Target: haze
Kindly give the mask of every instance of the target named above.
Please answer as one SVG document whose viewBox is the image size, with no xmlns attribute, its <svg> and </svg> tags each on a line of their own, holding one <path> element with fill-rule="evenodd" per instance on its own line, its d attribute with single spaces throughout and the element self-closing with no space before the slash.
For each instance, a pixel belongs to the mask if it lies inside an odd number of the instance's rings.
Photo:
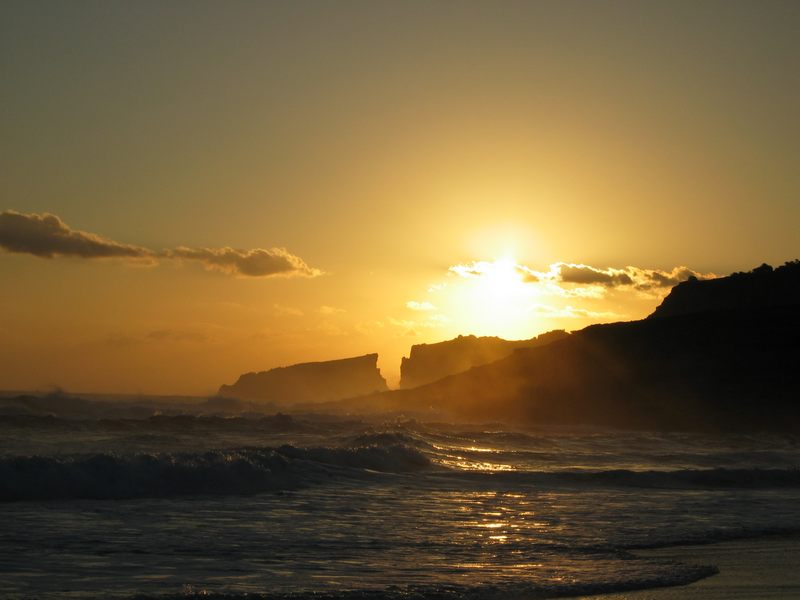
<svg viewBox="0 0 800 600">
<path fill-rule="evenodd" d="M 703 278 L 796 258 L 800 234 L 797 107 L 800 103 L 800 5 L 794 2 L 546 3 L 440 3 L 191 3 L 25 2 L 4 2 L 0 10 L 0 118 L 3 204 L 0 219 L 0 381 L 4 389 L 39 389 L 57 385 L 73 391 L 206 394 L 248 370 L 378 352 L 383 373 L 392 382 L 410 345 L 471 333 L 519 339 L 557 328 L 577 329 L 591 323 L 642 318 L 654 309 L 671 285 L 692 275 Z"/>
</svg>

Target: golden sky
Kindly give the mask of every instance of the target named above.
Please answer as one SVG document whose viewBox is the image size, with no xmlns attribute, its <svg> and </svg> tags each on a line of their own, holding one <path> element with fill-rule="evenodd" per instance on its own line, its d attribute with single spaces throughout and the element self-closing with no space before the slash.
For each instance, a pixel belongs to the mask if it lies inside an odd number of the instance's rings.
<svg viewBox="0 0 800 600">
<path fill-rule="evenodd" d="M 780 263 L 800 255 L 800 118 L 800 4 L 793 2 L 564 2 L 109 3 L 4 2 L 0 8 L 0 190 L 0 388 L 143 393 L 207 394 L 246 371 L 379 351 L 383 373 L 393 382 L 410 345 L 471 333 L 521 339 L 555 328 L 577 329 L 590 323 L 639 318 L 651 312 L 672 283 L 693 273 L 703 276 Z"/>
</svg>

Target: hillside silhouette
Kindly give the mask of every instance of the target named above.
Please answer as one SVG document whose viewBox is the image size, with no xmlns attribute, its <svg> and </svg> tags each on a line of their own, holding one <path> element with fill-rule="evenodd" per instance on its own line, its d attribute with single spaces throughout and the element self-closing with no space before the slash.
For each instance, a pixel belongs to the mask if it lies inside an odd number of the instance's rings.
<svg viewBox="0 0 800 600">
<path fill-rule="evenodd" d="M 658 318 L 709 311 L 728 310 L 759 310 L 767 307 L 786 306 L 800 303 L 800 260 L 794 260 L 774 269 L 770 265 L 764 264 L 748 273 L 738 272 L 723 278 L 700 280 L 693 277 L 675 286 L 661 304 L 649 318 Z"/>
<path fill-rule="evenodd" d="M 401 372 L 400 387 L 405 389 L 417 387 L 469 369 L 473 367 L 493 362 L 510 355 L 517 349 L 536 347 L 567 337 L 569 334 L 562 330 L 555 330 L 530 339 L 509 341 L 498 337 L 477 337 L 473 335 L 463 336 L 437 343 L 413 345 L 410 350 L 409 357 L 403 357 L 401 364 Z"/>
<path fill-rule="evenodd" d="M 445 418 L 476 420 L 499 420 L 530 424 L 591 425 L 631 428 L 717 430 L 722 431 L 764 429 L 797 431 L 800 427 L 800 380 L 796 373 L 799 355 L 797 341 L 800 335 L 800 262 L 793 261 L 775 270 L 765 264 L 752 271 L 710 281 L 690 281 L 677 285 L 652 316 L 640 321 L 591 326 L 545 346 L 516 350 L 511 356 L 411 390 L 400 390 L 371 398 L 372 405 L 386 409 L 433 412 Z"/>
</svg>

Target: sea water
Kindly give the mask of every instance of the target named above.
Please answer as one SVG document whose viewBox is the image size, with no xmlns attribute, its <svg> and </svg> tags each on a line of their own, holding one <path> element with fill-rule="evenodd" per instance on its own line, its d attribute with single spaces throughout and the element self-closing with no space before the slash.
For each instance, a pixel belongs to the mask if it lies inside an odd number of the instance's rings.
<svg viewBox="0 0 800 600">
<path fill-rule="evenodd" d="M 277 415 L 269 417 L 156 416 L 144 419 L 66 420 L 49 417 L 0 417 L 0 598 L 150 598 L 221 594 L 225 597 L 324 598 L 545 598 L 684 584 L 715 574 L 714 566 L 641 558 L 633 550 L 800 531 L 800 443 L 793 436 L 651 433 L 580 429 L 511 430 L 497 425 L 463 425 L 338 417 Z"/>
</svg>

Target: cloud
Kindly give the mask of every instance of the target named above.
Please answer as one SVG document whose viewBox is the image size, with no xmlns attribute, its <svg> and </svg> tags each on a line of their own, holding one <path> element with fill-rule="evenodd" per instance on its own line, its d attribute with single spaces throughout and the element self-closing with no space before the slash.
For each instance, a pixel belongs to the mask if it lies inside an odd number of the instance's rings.
<svg viewBox="0 0 800 600">
<path fill-rule="evenodd" d="M 662 290 L 673 286 L 692 277 L 705 279 L 717 277 L 712 273 L 704 274 L 684 266 L 677 266 L 670 270 L 648 269 L 632 266 L 620 268 L 601 268 L 589 265 L 563 262 L 550 264 L 548 271 L 538 271 L 522 264 L 513 264 L 513 268 L 522 282 L 541 285 L 552 294 L 567 297 L 580 297 L 597 298 L 603 296 L 607 288 L 626 288 L 641 291 Z M 497 262 L 475 261 L 471 263 L 452 266 L 449 271 L 463 278 L 479 278 L 492 274 L 497 268 Z"/>
<path fill-rule="evenodd" d="M 429 302 L 425 301 L 421 302 L 415 301 L 410 301 L 406 303 L 407 308 L 414 311 L 432 311 L 436 310 L 436 306 Z"/>
<path fill-rule="evenodd" d="M 200 262 L 207 269 L 244 277 L 315 277 L 322 274 L 320 270 L 309 266 L 303 259 L 283 248 L 275 247 L 271 248 L 237 249 L 229 247 L 217 248 L 192 248 L 183 246 L 159 252 L 144 247 L 117 242 L 97 234 L 73 229 L 57 216 L 49 213 L 38 214 L 34 213 L 26 214 L 11 210 L 0 212 L 0 249 L 13 253 L 22 253 L 44 258 L 69 257 L 91 259 L 118 258 L 154 264 L 163 259 Z"/>
<path fill-rule="evenodd" d="M 656 270 L 639 270 L 634 277 L 637 289 L 644 290 L 655 288 L 671 287 L 692 277 L 699 279 L 712 279 L 718 276 L 713 273 L 701 273 L 684 266 L 677 266 L 670 271 Z"/>
<path fill-rule="evenodd" d="M 717 277 L 714 273 L 705 274 L 695 271 L 685 266 L 678 266 L 669 271 L 654 269 L 646 269 L 633 266 L 627 266 L 623 268 L 599 268 L 583 264 L 561 263 L 554 263 L 549 272 L 550 278 L 565 283 L 584 285 L 601 285 L 607 287 L 629 287 L 642 291 L 660 288 L 669 288 L 692 277 L 704 279 Z"/>
<path fill-rule="evenodd" d="M 487 261 L 475 261 L 471 263 L 455 265 L 450 267 L 449 271 L 461 277 L 468 278 L 476 278 L 481 277 L 489 273 L 495 263 Z"/>
<path fill-rule="evenodd" d="M 600 269 L 588 265 L 576 264 L 558 263 L 559 280 L 566 283 L 586 284 L 585 285 L 597 284 L 609 286 L 628 285 L 633 284 L 633 281 L 628 273 L 623 269 Z"/>
<path fill-rule="evenodd" d="M 461 330 L 472 330 L 495 335 L 504 331 L 519 332 L 539 327 L 551 320 L 562 324 L 610 321 L 644 317 L 653 307 L 654 302 L 668 294 L 671 287 L 690 278 L 707 279 L 718 277 L 713 273 L 702 273 L 685 266 L 677 266 L 670 269 L 651 269 L 633 266 L 605 267 L 563 261 L 555 262 L 542 269 L 521 264 L 508 255 L 491 261 L 479 260 L 449 266 L 447 291 L 427 298 L 434 304 L 412 301 L 407 303 L 408 309 L 421 310 L 427 305 L 439 307 L 436 312 L 418 313 L 413 321 L 390 320 L 390 324 L 412 335 L 422 332 L 426 325 L 435 326 L 434 322 L 425 322 L 423 317 L 442 314 L 451 314 Z M 428 286 L 429 294 L 442 288 Z"/>
<path fill-rule="evenodd" d="M 195 261 L 201 262 L 206 269 L 219 271 L 232 275 L 237 275 L 249 277 L 269 277 L 273 276 L 288 277 L 315 277 L 322 274 L 320 270 L 309 267 L 300 257 L 292 254 L 283 248 L 277 248 L 265 249 L 259 248 L 248 250 L 236 249 L 228 247 L 222 248 L 199 248 L 179 247 L 164 253 L 165 258 Z"/>
<path fill-rule="evenodd" d="M 93 233 L 72 229 L 57 216 L 49 213 L 38 214 L 34 213 L 26 214 L 7 209 L 0 214 L 0 247 L 8 252 L 29 254 L 43 258 L 67 257 L 90 258 L 122 258 L 152 261 L 155 256 L 154 252 L 146 248 L 117 242 Z"/>
<path fill-rule="evenodd" d="M 346 312 L 345 309 L 340 308 L 326 305 L 323 305 L 318 308 L 318 313 L 325 315 L 330 315 L 342 313 Z"/>
</svg>

